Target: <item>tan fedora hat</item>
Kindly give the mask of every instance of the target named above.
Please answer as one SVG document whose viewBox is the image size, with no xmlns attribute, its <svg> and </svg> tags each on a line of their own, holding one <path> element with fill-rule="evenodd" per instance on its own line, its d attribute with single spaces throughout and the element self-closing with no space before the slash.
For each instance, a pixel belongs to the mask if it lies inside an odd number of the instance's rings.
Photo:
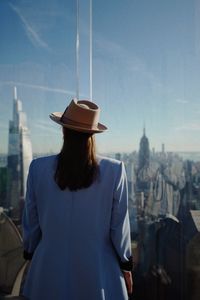
<svg viewBox="0 0 200 300">
<path fill-rule="evenodd" d="M 50 118 L 57 123 L 63 126 L 73 130 L 81 132 L 94 133 L 99 133 L 104 132 L 108 128 L 99 122 L 100 108 L 93 102 L 91 102 L 87 100 L 79 100 L 73 99 L 69 105 L 65 110 L 64 113 L 60 112 L 55 112 L 50 114 Z"/>
</svg>

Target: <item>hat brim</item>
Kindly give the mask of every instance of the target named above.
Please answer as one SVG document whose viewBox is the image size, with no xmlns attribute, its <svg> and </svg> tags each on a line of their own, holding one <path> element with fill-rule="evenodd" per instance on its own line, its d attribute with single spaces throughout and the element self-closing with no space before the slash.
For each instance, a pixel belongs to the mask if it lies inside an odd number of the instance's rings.
<svg viewBox="0 0 200 300">
<path fill-rule="evenodd" d="M 49 116 L 53 121 L 62 126 L 79 132 L 92 133 L 101 133 L 107 130 L 107 127 L 104 125 L 100 123 L 98 123 L 96 127 L 90 128 L 88 128 L 84 127 L 84 123 L 83 126 L 78 126 L 65 123 L 61 122 L 62 113 L 60 112 L 53 112 L 55 113 L 51 113 Z"/>
</svg>

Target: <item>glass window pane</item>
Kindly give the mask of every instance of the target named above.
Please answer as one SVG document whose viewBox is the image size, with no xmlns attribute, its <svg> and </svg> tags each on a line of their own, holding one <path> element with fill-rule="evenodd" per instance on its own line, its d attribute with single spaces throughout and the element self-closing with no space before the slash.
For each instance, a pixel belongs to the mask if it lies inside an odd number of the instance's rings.
<svg viewBox="0 0 200 300">
<path fill-rule="evenodd" d="M 135 265 L 134 272 L 134 299 L 199 299 L 200 291 L 199 283 L 200 273 L 200 144 L 199 134 L 200 128 L 199 80 L 200 74 L 200 4 L 198 0 L 175 0 L 161 1 L 157 0 L 113 1 L 93 1 L 93 99 L 101 108 L 101 122 L 109 128 L 108 132 L 96 136 L 98 153 L 124 161 L 126 168 L 129 192 L 129 209 L 132 244 Z M 75 97 L 77 88 L 76 61 L 76 21 L 77 14 L 76 1 L 53 0 L 33 1 L 0 1 L 0 188 L 0 270 L 4 274 L 0 283 L 0 293 L 10 294 L 14 283 L 14 276 L 24 263 L 19 258 L 23 250 L 20 237 L 15 229 L 21 230 L 21 219 L 26 189 L 26 183 L 29 164 L 33 158 L 59 153 L 62 143 L 62 129 L 50 120 L 49 114 L 56 111 L 62 113 L 71 99 Z M 79 60 L 79 93 L 81 99 L 88 99 L 90 90 L 89 69 L 89 1 L 80 1 L 79 20 L 80 49 Z M 5 274 L 9 270 L 9 279 Z"/>
</svg>

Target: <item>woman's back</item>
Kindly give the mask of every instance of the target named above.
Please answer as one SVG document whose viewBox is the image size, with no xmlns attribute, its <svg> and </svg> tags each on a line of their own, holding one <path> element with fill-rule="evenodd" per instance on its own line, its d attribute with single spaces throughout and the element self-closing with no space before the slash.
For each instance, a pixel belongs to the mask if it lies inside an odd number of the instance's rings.
<svg viewBox="0 0 200 300">
<path fill-rule="evenodd" d="M 100 132 L 106 128 L 99 123 L 93 123 L 96 117 L 95 104 L 88 101 L 80 101 L 80 105 L 72 101 L 70 109 L 66 109 L 64 113 L 65 117 L 56 117 L 55 121 L 64 126 L 62 122 L 80 115 L 79 110 L 88 117 L 88 111 L 91 124 L 89 130 L 84 117 L 81 129 L 87 132 L 82 133 L 70 132 L 64 128 L 64 140 L 63 147 L 59 155 L 40 158 L 32 161 L 29 171 L 25 207 L 23 217 L 23 235 L 25 256 L 32 259 L 30 267 L 25 283 L 23 294 L 31 300 L 121 300 L 128 299 L 124 278 L 120 268 L 125 269 L 131 264 L 131 254 L 130 231 L 128 209 L 127 183 L 124 165 L 119 161 L 96 156 L 93 141 L 92 132 Z M 77 122 L 72 126 L 77 129 Z M 89 105 L 87 109 L 85 102 Z"/>
<path fill-rule="evenodd" d="M 60 299 L 72 299 L 76 300 L 87 299 L 102 299 L 117 300 L 126 299 L 126 290 L 123 278 L 119 276 L 120 268 L 117 262 L 118 258 L 112 243 L 117 242 L 117 230 L 114 226 L 117 226 L 116 220 L 111 220 L 113 205 L 113 195 L 119 193 L 119 184 L 127 184 L 123 179 L 123 165 L 117 161 L 98 157 L 100 172 L 100 177 L 89 188 L 78 190 L 79 191 L 60 190 L 54 180 L 54 174 L 57 160 L 57 156 L 50 156 L 33 161 L 30 173 L 32 188 L 36 201 L 38 218 L 40 227 L 35 222 L 35 237 L 34 244 L 38 238 L 38 245 L 35 252 L 32 263 L 33 267 L 30 271 L 29 277 L 31 282 L 27 279 L 25 290 L 25 296 L 31 295 L 32 299 L 41 299 L 48 298 L 49 300 Z M 113 242 L 110 235 L 111 222 L 113 221 Z M 130 250 L 128 249 L 127 256 L 131 255 Z M 49 285 L 49 279 L 54 285 Z M 32 285 L 33 280 L 37 287 Z M 123 212 L 122 205 L 119 210 Z M 48 277 L 51 273 L 51 280 Z M 127 204 L 123 201 L 123 206 Z M 34 216 L 33 212 L 30 218 Z M 77 290 L 77 281 L 79 288 Z M 46 282 L 44 278 L 48 278 Z"/>
<path fill-rule="evenodd" d="M 98 157 L 98 162 L 100 170 L 100 174 L 98 178 L 90 187 L 76 191 L 70 191 L 68 188 L 63 191 L 58 187 L 54 179 L 54 175 L 57 161 L 57 155 L 40 158 L 33 161 L 31 166 L 32 188 L 34 190 L 40 223 L 41 228 L 44 235 L 46 226 L 47 233 L 51 235 L 49 227 L 58 228 L 59 230 L 63 230 L 63 224 L 58 222 L 68 222 L 64 224 L 69 227 L 72 223 L 74 229 L 79 226 L 83 231 L 84 226 L 88 226 L 87 230 L 95 230 L 97 234 L 104 232 L 103 227 L 109 229 L 110 224 L 107 224 L 110 220 L 113 201 L 113 194 L 116 188 L 117 181 L 120 178 L 122 170 L 122 164 L 118 161 L 100 157 Z M 61 228 L 58 227 L 60 224 Z"/>
</svg>

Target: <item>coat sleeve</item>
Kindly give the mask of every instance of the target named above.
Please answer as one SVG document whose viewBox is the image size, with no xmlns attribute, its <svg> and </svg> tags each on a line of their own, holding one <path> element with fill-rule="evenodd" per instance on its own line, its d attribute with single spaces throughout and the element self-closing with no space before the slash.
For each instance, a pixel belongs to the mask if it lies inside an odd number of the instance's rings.
<svg viewBox="0 0 200 300">
<path fill-rule="evenodd" d="M 33 160 L 30 166 L 27 182 L 27 187 L 26 194 L 25 203 L 22 220 L 23 241 L 24 251 L 24 258 L 29 260 L 30 259 L 31 259 L 34 252 L 41 238 L 41 231 L 39 223 L 38 212 L 37 210 L 36 199 L 34 191 L 34 183 L 33 172 L 34 166 L 34 162 Z"/>
<path fill-rule="evenodd" d="M 115 250 L 118 257 L 121 269 L 129 271 L 132 270 L 133 266 L 131 246 L 130 227 L 128 208 L 128 193 L 127 180 L 125 168 L 123 163 L 121 163 L 120 166 L 115 187 L 113 203 L 111 222 L 111 239 Z"/>
</svg>

